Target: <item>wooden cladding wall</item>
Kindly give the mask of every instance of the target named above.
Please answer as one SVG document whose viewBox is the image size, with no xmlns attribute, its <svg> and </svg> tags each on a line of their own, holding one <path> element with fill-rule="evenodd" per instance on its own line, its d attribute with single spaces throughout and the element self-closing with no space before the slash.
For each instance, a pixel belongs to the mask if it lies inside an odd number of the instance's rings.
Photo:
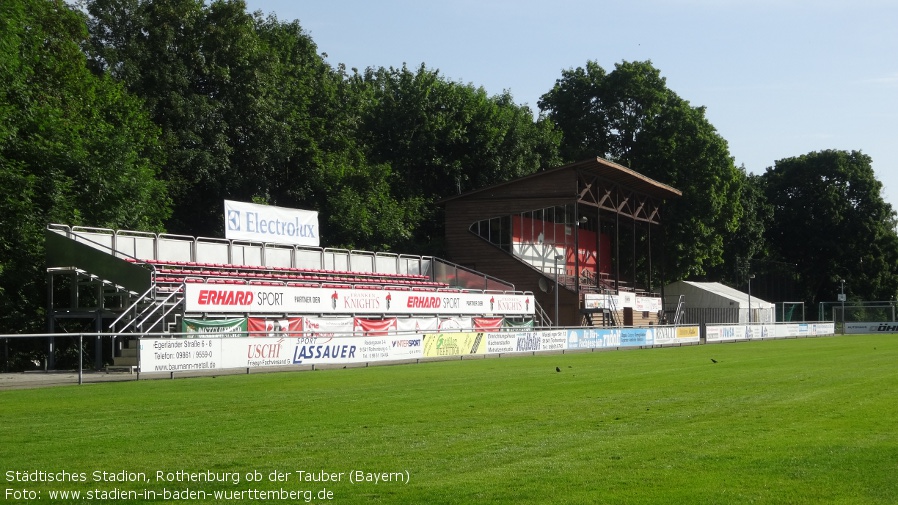
<svg viewBox="0 0 898 505">
<path fill-rule="evenodd" d="M 555 172 L 543 177 L 532 177 L 527 184 L 511 184 L 497 187 L 465 197 L 448 201 L 445 205 L 447 249 L 449 260 L 514 284 L 516 289 L 532 291 L 537 301 L 553 320 L 556 300 L 554 292 L 543 292 L 539 288 L 539 279 L 546 276 L 470 231 L 471 225 L 481 220 L 505 216 L 536 209 L 573 203 L 577 198 L 576 191 L 577 183 L 576 174 L 572 172 Z M 559 290 L 558 299 L 561 324 L 576 325 L 580 323 L 578 294 L 561 286 Z M 555 286 L 551 279 L 547 278 L 548 283 L 553 291 Z"/>
<path fill-rule="evenodd" d="M 580 204 L 582 212 L 594 213 L 597 206 L 602 210 L 597 212 L 603 220 L 608 220 L 615 210 L 627 220 L 657 222 L 660 201 L 626 188 L 632 183 L 637 188 L 645 187 L 644 181 L 632 177 L 622 179 L 618 177 L 613 183 L 605 180 L 602 175 L 583 171 L 579 165 L 572 165 L 566 168 L 537 173 L 520 179 L 444 200 L 446 244 L 449 260 L 514 284 L 517 290 L 533 292 L 537 302 L 554 320 L 555 306 L 554 280 L 516 258 L 511 254 L 470 231 L 472 224 L 489 219 L 506 217 L 549 207 Z M 560 285 L 558 294 L 560 325 L 580 325 L 582 320 L 578 293 Z M 634 313 L 633 324 L 658 323 L 656 314 Z M 540 289 L 540 279 L 545 279 L 546 292 Z M 670 195 L 679 195 L 677 191 L 669 188 Z"/>
</svg>

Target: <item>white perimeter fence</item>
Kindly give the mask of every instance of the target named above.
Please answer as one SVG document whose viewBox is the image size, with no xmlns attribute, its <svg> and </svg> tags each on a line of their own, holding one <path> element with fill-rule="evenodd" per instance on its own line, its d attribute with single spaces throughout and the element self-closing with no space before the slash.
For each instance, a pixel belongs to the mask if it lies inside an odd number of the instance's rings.
<svg viewBox="0 0 898 505">
<path fill-rule="evenodd" d="M 454 332 L 327 335 L 295 332 L 269 333 L 226 333 L 152 334 L 136 335 L 137 364 L 131 371 L 147 377 L 197 375 L 225 370 L 250 373 L 255 369 L 313 369 L 317 367 L 362 366 L 454 359 L 464 359 L 547 353 L 645 348 L 770 339 L 798 338 L 835 335 L 834 322 L 733 324 L 698 326 L 656 326 L 641 328 L 564 328 L 535 331 L 508 330 L 492 332 L 458 331 Z M 4 359 L 9 359 L 8 339 L 49 339 L 63 337 L 78 338 L 78 355 L 77 382 L 83 384 L 84 343 L 110 334 L 85 333 L 76 334 L 3 335 Z"/>
</svg>

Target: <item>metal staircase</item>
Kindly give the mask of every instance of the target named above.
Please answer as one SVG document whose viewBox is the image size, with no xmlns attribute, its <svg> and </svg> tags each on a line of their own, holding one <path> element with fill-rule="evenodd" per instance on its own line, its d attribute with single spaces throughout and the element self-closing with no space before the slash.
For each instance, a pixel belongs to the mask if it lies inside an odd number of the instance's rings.
<svg viewBox="0 0 898 505">
<path fill-rule="evenodd" d="M 677 301 L 673 309 L 669 306 L 665 305 L 664 314 L 665 324 L 678 325 L 682 323 L 683 316 L 685 309 L 685 296 L 680 294 Z"/>
<path fill-rule="evenodd" d="M 614 296 L 608 296 L 607 290 L 604 294 L 602 306 L 595 308 L 586 308 L 580 309 L 584 316 L 584 321 L 587 326 L 613 327 L 618 326 L 617 316 L 618 310 Z"/>
<path fill-rule="evenodd" d="M 111 323 L 110 330 L 113 334 L 113 346 L 116 350 L 113 360 L 113 366 L 106 368 L 128 368 L 132 371 L 138 364 L 136 338 L 131 338 L 131 334 L 142 333 L 170 333 L 173 328 L 177 328 L 177 318 L 182 311 L 177 310 L 183 303 L 183 284 L 172 292 L 161 292 L 155 285 L 141 295 Z"/>
<path fill-rule="evenodd" d="M 127 308 L 121 314 L 110 326 L 110 330 L 115 333 L 168 333 L 173 325 L 177 324 L 177 316 L 176 309 L 183 304 L 183 284 L 171 292 L 161 292 L 155 285 L 141 295 Z"/>
</svg>

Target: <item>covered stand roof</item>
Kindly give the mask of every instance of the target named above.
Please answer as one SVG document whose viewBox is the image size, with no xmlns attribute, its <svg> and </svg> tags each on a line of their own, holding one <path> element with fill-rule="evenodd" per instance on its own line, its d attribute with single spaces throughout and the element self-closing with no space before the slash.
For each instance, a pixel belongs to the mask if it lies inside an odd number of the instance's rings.
<svg viewBox="0 0 898 505">
<path fill-rule="evenodd" d="M 554 194 L 560 187 L 547 187 L 537 184 L 539 179 L 555 180 L 560 173 L 576 172 L 578 176 L 577 193 L 564 195 L 576 199 L 581 203 L 616 212 L 624 211 L 620 204 L 621 197 L 615 194 L 622 191 L 661 201 L 669 198 L 682 196 L 682 192 L 672 187 L 634 171 L 626 167 L 599 157 L 533 173 L 523 177 L 481 188 L 443 199 L 439 203 L 443 204 L 456 200 L 487 196 L 491 198 L 501 198 L 508 186 L 522 186 L 534 188 L 534 193 L 547 198 L 560 195 Z M 636 219 L 657 223 L 657 216 L 654 211 L 640 219 L 637 211 L 630 215 Z M 575 190 L 572 185 L 568 190 Z"/>
<path fill-rule="evenodd" d="M 558 321 L 564 324 L 581 323 L 580 299 L 583 292 L 604 289 L 620 289 L 653 292 L 653 271 L 651 258 L 652 228 L 661 223 L 661 210 L 664 202 L 682 196 L 681 191 L 616 163 L 597 157 L 540 171 L 522 177 L 448 197 L 438 202 L 445 208 L 446 244 L 449 256 L 454 262 L 511 282 L 516 286 L 536 293 L 541 306 L 558 306 Z M 550 278 L 560 280 L 561 290 L 542 289 Z M 565 260 L 559 265 L 555 264 L 563 254 Z"/>
<path fill-rule="evenodd" d="M 578 169 L 592 173 L 614 184 L 626 187 L 634 191 L 653 198 L 662 199 L 683 196 L 681 191 L 650 178 L 622 165 L 597 157 L 561 167 L 553 170 Z"/>
</svg>

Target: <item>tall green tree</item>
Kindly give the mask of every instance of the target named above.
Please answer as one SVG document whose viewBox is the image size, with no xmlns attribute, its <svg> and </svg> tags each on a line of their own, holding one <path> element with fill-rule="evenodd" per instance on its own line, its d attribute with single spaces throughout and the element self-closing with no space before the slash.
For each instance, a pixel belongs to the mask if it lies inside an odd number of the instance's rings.
<svg viewBox="0 0 898 505">
<path fill-rule="evenodd" d="M 710 273 L 712 277 L 734 286 L 745 284 L 749 275 L 758 273 L 761 269 L 759 265 L 774 261 L 767 246 L 765 232 L 772 218 L 773 211 L 764 194 L 762 176 L 755 174 L 747 173 L 743 166 L 740 170 L 742 179 L 740 199 L 743 209 L 742 217 L 736 230 L 724 236 L 724 263 L 713 269 Z"/>
<path fill-rule="evenodd" d="M 248 200 L 264 196 L 274 150 L 278 145 L 279 129 L 272 117 L 275 104 L 271 91 L 279 84 L 272 80 L 270 56 L 263 48 L 256 30 L 256 19 L 247 13 L 244 1 L 217 0 L 207 4 L 201 0 L 89 0 L 86 7 L 90 15 L 91 51 L 93 65 L 105 75 L 121 80 L 130 92 L 142 98 L 153 120 L 162 129 L 165 148 L 168 155 L 163 174 L 169 183 L 174 203 L 174 215 L 168 223 L 169 231 L 194 235 L 221 235 L 223 228 L 222 203 L 224 199 Z"/>
<path fill-rule="evenodd" d="M 740 197 L 743 178 L 729 153 L 727 144 L 707 119 L 704 107 L 694 107 L 667 88 L 665 80 L 650 62 L 623 62 L 615 65 L 615 70 L 607 74 L 596 62 L 588 62 L 586 67 L 564 71 L 552 89 L 540 98 L 539 106 L 563 133 L 562 149 L 569 162 L 596 156 L 603 156 L 683 191 L 683 196 L 665 203 L 663 215 L 665 243 L 655 242 L 654 247 L 665 247 L 666 255 L 656 250 L 655 258 L 665 257 L 664 280 L 705 276 L 711 268 L 723 264 L 724 237 L 738 230 L 743 214 Z"/>
<path fill-rule="evenodd" d="M 319 211 L 323 245 L 352 248 L 385 249 L 409 238 L 419 211 L 420 200 L 389 190 L 394 181 L 390 164 L 369 163 L 356 141 L 366 95 L 355 92 L 344 69 L 328 66 L 298 22 L 281 22 L 274 16 L 249 15 L 242 0 L 217 0 L 207 4 L 199 0 L 90 0 L 87 7 L 91 15 L 92 49 L 97 69 L 123 80 L 131 91 L 144 98 L 155 122 L 162 128 L 169 162 L 164 173 L 171 185 L 176 205 L 173 219 L 168 223 L 170 231 L 195 235 L 223 235 L 222 199 L 232 199 Z"/>
<path fill-rule="evenodd" d="M 777 161 L 763 176 L 765 196 L 773 209 L 773 219 L 767 231 L 767 242 L 779 257 L 794 265 L 804 291 L 804 299 L 816 310 L 818 302 L 834 300 L 841 289 L 841 280 L 845 280 L 846 293 L 855 298 L 870 300 L 892 300 L 898 293 L 898 236 L 895 210 L 882 198 L 882 184 L 875 178 L 870 157 L 858 151 L 826 150 Z"/>
<path fill-rule="evenodd" d="M 271 16 L 258 24 L 258 29 L 271 63 L 272 80 L 277 83 L 270 95 L 275 104 L 270 117 L 277 128 L 270 137 L 271 154 L 266 172 L 265 202 L 284 206 L 318 210 L 323 239 L 329 246 L 376 250 L 392 249 L 408 241 L 420 215 L 421 199 L 407 193 L 392 191 L 391 187 L 396 181 L 390 164 L 370 163 L 358 142 L 359 128 L 370 94 L 356 88 L 342 66 L 331 68 L 317 52 L 317 46 L 296 21 L 284 23 Z"/>
<path fill-rule="evenodd" d="M 0 333 L 45 330 L 46 267 L 43 252 L 43 231 L 48 223 L 157 230 L 170 212 L 165 185 L 157 179 L 157 170 L 163 159 L 158 130 L 141 110 L 141 103 L 110 79 L 93 75 L 81 48 L 87 37 L 85 20 L 80 12 L 53 0 L 11 0 L 0 3 L 0 182 L 6 190 L 0 201 L 0 295 Z"/>
<path fill-rule="evenodd" d="M 535 117 L 528 107 L 515 105 L 509 92 L 490 97 L 484 89 L 447 80 L 423 64 L 414 70 L 407 68 L 370 68 L 352 79 L 358 92 L 367 97 L 359 135 L 367 157 L 373 163 L 391 166 L 394 176 L 392 188 L 394 196 L 411 195 L 420 200 L 414 242 L 406 245 L 421 252 L 438 253 L 442 241 L 442 219 L 436 202 L 441 198 L 524 175 L 555 165 L 560 161 L 557 151 L 558 135 L 550 122 Z"/>
</svg>

